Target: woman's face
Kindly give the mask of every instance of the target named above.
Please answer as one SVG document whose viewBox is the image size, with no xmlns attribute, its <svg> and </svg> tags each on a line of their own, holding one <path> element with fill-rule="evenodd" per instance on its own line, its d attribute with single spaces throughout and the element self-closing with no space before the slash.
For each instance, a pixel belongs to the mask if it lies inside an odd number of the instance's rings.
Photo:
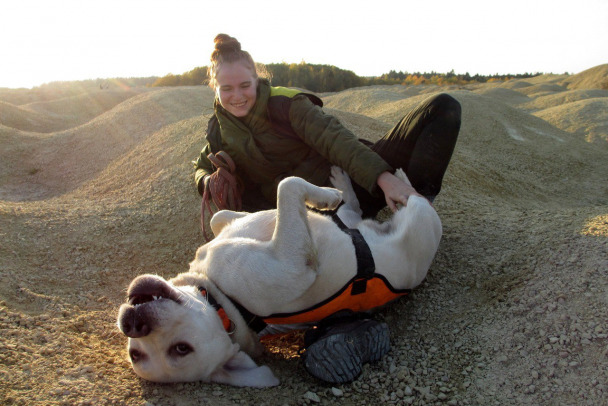
<svg viewBox="0 0 608 406">
<path fill-rule="evenodd" d="M 240 62 L 233 63 L 223 63 L 218 70 L 216 76 L 216 94 L 222 107 L 232 114 L 237 117 L 245 117 L 255 103 L 256 99 L 257 79 L 251 69 Z"/>
</svg>

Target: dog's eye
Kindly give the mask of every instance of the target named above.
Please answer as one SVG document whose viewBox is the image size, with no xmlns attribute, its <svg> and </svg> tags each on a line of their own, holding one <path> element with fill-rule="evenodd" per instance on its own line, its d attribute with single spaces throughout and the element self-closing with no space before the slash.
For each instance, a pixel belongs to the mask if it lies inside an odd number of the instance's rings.
<svg viewBox="0 0 608 406">
<path fill-rule="evenodd" d="M 140 351 L 135 349 L 131 349 L 129 353 L 131 360 L 133 363 L 137 363 L 139 361 L 144 358 L 144 356 Z"/>
<path fill-rule="evenodd" d="M 171 355 L 183 357 L 194 351 L 193 348 L 189 344 L 185 343 L 179 343 L 171 347 L 170 351 Z"/>
</svg>

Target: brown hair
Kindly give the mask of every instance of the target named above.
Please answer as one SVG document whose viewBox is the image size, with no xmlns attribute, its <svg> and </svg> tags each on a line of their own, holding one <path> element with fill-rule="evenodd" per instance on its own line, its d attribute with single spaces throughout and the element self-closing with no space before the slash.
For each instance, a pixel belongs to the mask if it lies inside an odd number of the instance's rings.
<svg viewBox="0 0 608 406">
<path fill-rule="evenodd" d="M 219 68 L 222 63 L 228 63 L 241 62 L 253 72 L 254 78 L 262 77 L 269 78 L 269 75 L 265 67 L 261 64 L 256 64 L 249 53 L 241 49 L 241 44 L 237 39 L 226 34 L 219 34 L 214 38 L 215 48 L 211 55 L 211 64 L 208 69 L 209 83 L 210 87 L 215 88 L 216 84 L 216 78 Z"/>
</svg>

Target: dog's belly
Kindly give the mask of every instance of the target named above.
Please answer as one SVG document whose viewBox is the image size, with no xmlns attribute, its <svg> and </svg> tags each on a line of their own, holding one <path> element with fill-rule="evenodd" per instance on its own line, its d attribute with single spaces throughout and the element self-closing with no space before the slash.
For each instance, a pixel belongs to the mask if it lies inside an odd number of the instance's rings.
<svg viewBox="0 0 608 406">
<path fill-rule="evenodd" d="M 310 308 L 327 299 L 346 286 L 347 284 L 357 273 L 357 263 L 354 246 L 350 236 L 340 230 L 338 226 L 328 217 L 316 215 L 309 217 L 311 231 L 317 262 L 309 267 L 316 273 L 315 281 L 306 289 L 294 289 L 294 294 L 289 302 L 285 302 L 277 312 L 295 312 Z"/>
</svg>

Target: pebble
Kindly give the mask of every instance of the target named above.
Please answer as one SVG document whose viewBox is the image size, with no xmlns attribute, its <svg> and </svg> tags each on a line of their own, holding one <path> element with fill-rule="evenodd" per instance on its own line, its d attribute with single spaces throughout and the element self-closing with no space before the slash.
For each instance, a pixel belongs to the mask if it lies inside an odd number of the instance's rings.
<svg viewBox="0 0 608 406">
<path fill-rule="evenodd" d="M 578 239 L 569 247 L 560 234 L 551 243 L 539 242 L 538 261 L 514 254 L 520 242 L 512 241 L 514 247 L 498 245 L 474 237 L 494 237 L 493 224 L 470 225 L 476 217 L 471 215 L 464 227 L 456 227 L 454 209 L 450 206 L 445 212 L 446 236 L 434 267 L 423 285 L 412 293 L 412 300 L 395 304 L 382 311 L 391 328 L 391 353 L 378 363 L 368 366 L 356 382 L 339 388 L 313 383 L 312 379 L 295 366 L 280 389 L 246 390 L 227 387 L 213 388 L 211 393 L 224 399 L 248 401 L 250 396 L 260 394 L 266 405 L 294 402 L 274 395 L 280 393 L 300 394 L 299 403 L 398 404 L 429 404 L 434 399 L 450 405 L 497 404 L 523 404 L 534 401 L 540 404 L 560 403 L 567 399 L 583 399 L 587 405 L 604 398 L 607 392 L 605 367 L 588 373 L 589 365 L 596 361 L 601 367 L 606 365 L 606 347 L 598 350 L 607 336 L 604 308 L 598 305 L 597 298 L 606 286 L 605 267 L 595 267 L 596 275 L 583 277 L 571 271 L 585 272 L 585 261 L 574 267 L 568 254 L 548 250 L 574 250 L 573 259 L 580 261 Z M 509 229 L 521 226 L 521 249 L 541 238 L 523 227 L 533 219 L 554 220 L 539 210 L 522 215 L 520 222 L 509 223 Z M 6 328 L 7 336 L 23 333 L 24 327 L 32 329 L 32 322 L 24 318 L 20 323 L 6 312 L 1 314 L 3 321 L 22 328 Z M 114 370 L 107 370 L 111 375 L 116 370 L 133 380 L 122 359 L 112 355 L 107 362 Z M 513 289 L 501 302 L 493 301 L 487 308 L 485 294 L 503 293 L 503 288 Z M 202 383 L 191 386 L 176 385 L 179 392 L 208 393 Z M 146 384 L 144 393 L 165 396 L 165 386 Z M 89 375 L 106 371 L 97 362 L 81 370 L 82 374 Z M 53 354 L 55 339 L 49 333 L 48 346 L 39 354 Z M 90 254 L 76 253 L 74 262 L 87 263 Z M 571 388 L 572 374 L 580 374 L 579 388 Z M 505 219 L 497 208 L 496 224 Z M 582 243 L 595 248 L 594 238 Z M 60 375 L 69 376 L 69 369 L 56 371 Z M 57 332 L 65 335 L 65 325 L 59 325 Z M 20 346 L 11 350 L 30 355 Z M 448 261 L 450 254 L 457 254 L 453 264 Z M 547 270 L 555 273 L 555 278 L 547 278 Z M 481 247 L 470 246 L 470 241 L 478 241 Z M 38 319 L 45 322 L 50 317 L 43 314 Z M 115 256 L 127 258 L 127 254 L 114 252 Z M 571 224 L 580 223 L 577 213 Z M 528 272 L 522 282 L 519 272 Z M 590 375 L 596 375 L 595 379 L 584 381 Z M 169 209 L 176 213 L 180 208 L 176 206 Z M 233 394 L 243 392 L 242 399 Z M 579 355 L 579 345 L 584 345 L 583 350 Z M 553 288 L 562 281 L 562 288 Z M 82 386 L 89 383 L 82 378 Z M 548 222 L 547 232 L 552 231 Z M 594 355 L 602 358 L 591 360 Z"/>
<path fill-rule="evenodd" d="M 318 403 L 320 402 L 320 398 L 319 397 L 316 393 L 309 391 L 302 396 L 305 398 L 313 402 Z"/>
</svg>

